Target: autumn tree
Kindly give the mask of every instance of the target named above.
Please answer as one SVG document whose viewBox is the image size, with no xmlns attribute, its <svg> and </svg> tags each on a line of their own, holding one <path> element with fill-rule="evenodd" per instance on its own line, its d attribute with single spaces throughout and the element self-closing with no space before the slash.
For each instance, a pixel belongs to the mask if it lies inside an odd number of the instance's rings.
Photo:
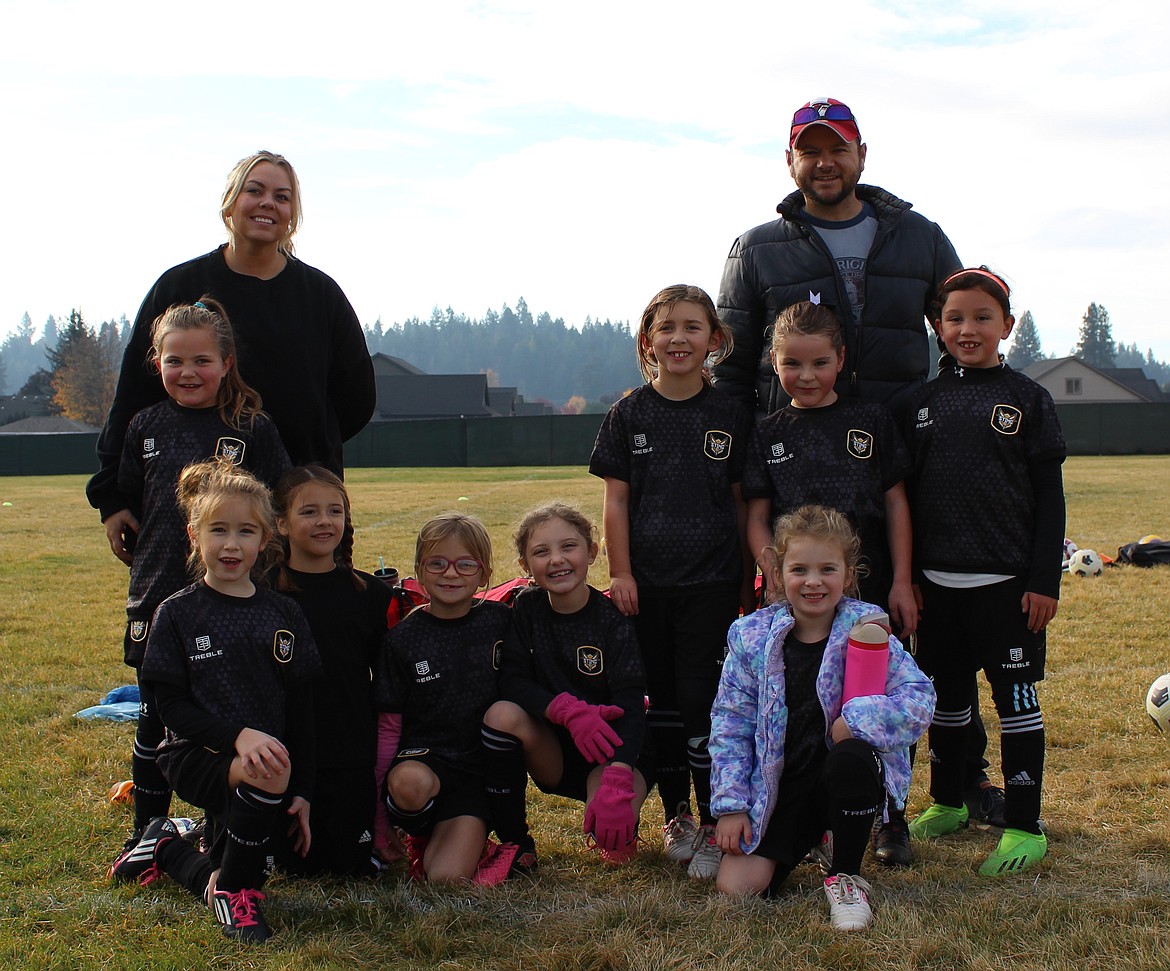
<svg viewBox="0 0 1170 971">
<path fill-rule="evenodd" d="M 46 352 L 51 366 L 51 381 L 54 405 L 64 416 L 93 425 L 102 425 L 113 400 L 117 371 L 117 361 L 111 340 L 104 341 L 87 326 L 80 311 L 73 310 L 64 329 L 59 331 L 55 349 Z"/>
<path fill-rule="evenodd" d="M 1025 310 L 1015 329 L 1011 346 L 1007 356 L 1007 362 L 1012 369 L 1021 370 L 1046 358 L 1041 347 L 1040 339 L 1031 311 Z"/>
</svg>

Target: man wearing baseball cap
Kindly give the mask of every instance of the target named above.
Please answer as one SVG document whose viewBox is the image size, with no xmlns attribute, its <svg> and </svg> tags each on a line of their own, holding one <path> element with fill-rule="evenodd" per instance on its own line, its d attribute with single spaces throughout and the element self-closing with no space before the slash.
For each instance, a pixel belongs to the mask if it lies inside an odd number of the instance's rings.
<svg viewBox="0 0 1170 971">
<path fill-rule="evenodd" d="M 841 397 L 885 403 L 897 418 L 911 392 L 928 378 L 929 347 L 925 317 L 942 280 L 962 266 L 943 230 L 911 209 L 911 204 L 878 187 L 859 184 L 867 156 L 856 119 L 848 106 L 832 98 L 815 98 L 798 109 L 793 116 L 786 160 L 797 189 L 776 207 L 781 217 L 748 231 L 735 241 L 725 264 L 718 303 L 720 316 L 731 327 L 735 341 L 733 353 L 715 368 L 715 383 L 764 416 L 788 403 L 770 363 L 766 335 L 780 310 L 806 299 L 832 307 L 841 319 L 846 347 L 845 365 L 836 388 Z"/>
<path fill-rule="evenodd" d="M 878 187 L 859 184 L 868 152 L 850 107 L 828 97 L 812 99 L 794 112 L 786 160 L 797 189 L 776 206 L 779 218 L 749 230 L 734 242 L 724 268 L 718 303 L 719 316 L 732 328 L 734 351 L 713 370 L 716 386 L 740 399 L 759 416 L 771 414 L 789 405 L 769 357 L 771 328 L 780 310 L 806 300 L 832 307 L 840 319 L 845 342 L 845 361 L 835 389 L 841 399 L 884 404 L 900 422 L 909 397 L 929 376 L 928 314 L 942 281 L 962 266 L 944 231 L 912 209 L 911 204 Z M 982 756 L 987 744 L 975 694 L 973 704 L 966 799 L 972 819 L 984 824 L 1002 821 L 1002 791 L 987 781 Z M 913 859 L 903 815 L 892 806 L 887 820 L 875 827 L 875 852 L 881 863 L 906 865 Z"/>
</svg>

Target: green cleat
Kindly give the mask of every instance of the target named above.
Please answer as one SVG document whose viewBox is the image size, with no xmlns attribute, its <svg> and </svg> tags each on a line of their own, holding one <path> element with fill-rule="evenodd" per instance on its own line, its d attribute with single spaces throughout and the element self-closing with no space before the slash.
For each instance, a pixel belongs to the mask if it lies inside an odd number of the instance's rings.
<svg viewBox="0 0 1170 971">
<path fill-rule="evenodd" d="M 1030 867 L 1045 857 L 1047 852 L 1047 840 L 1045 834 L 1035 834 L 1009 827 L 1004 832 L 995 850 L 979 868 L 979 873 L 984 876 L 1000 876 L 1021 871 Z"/>
<path fill-rule="evenodd" d="M 934 803 L 908 825 L 910 836 L 915 839 L 925 839 L 946 835 L 957 831 L 968 826 L 969 811 L 966 806 L 954 807 Z"/>
</svg>

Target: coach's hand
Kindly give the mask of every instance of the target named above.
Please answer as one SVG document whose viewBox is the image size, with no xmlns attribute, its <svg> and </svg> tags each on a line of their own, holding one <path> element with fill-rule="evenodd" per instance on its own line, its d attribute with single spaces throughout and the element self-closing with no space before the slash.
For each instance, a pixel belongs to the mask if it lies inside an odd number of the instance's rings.
<svg viewBox="0 0 1170 971">
<path fill-rule="evenodd" d="M 126 548 L 125 534 L 127 530 L 135 534 L 139 532 L 139 522 L 129 509 L 123 509 L 108 516 L 103 522 L 111 550 L 116 557 L 128 566 L 132 566 L 133 558 L 133 553 Z"/>
</svg>

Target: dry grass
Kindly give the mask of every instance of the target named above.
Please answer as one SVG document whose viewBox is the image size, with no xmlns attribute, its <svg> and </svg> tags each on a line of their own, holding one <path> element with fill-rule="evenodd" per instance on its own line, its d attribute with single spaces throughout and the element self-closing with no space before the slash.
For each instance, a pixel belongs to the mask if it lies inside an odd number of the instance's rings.
<svg viewBox="0 0 1170 971">
<path fill-rule="evenodd" d="M 106 788 L 127 773 L 131 726 L 80 722 L 71 714 L 129 677 L 119 660 L 125 573 L 110 556 L 78 478 L 0 479 L 0 510 L 0 685 L 5 742 L 0 767 L 0 865 L 6 883 L 0 910 L 0 957 L 13 968 L 312 968 L 333 967 L 603 969 L 757 968 L 932 969 L 1166 968 L 1167 898 L 1170 892 L 1170 745 L 1154 735 L 1142 710 L 1144 687 L 1170 665 L 1170 570 L 1113 569 L 1097 580 L 1066 579 L 1059 616 L 1050 632 L 1049 677 L 1042 688 L 1049 742 L 1045 811 L 1053 844 L 1049 860 L 1017 880 L 980 880 L 974 870 L 994 838 L 974 830 L 918 849 L 919 865 L 903 873 L 869 871 L 876 885 L 877 919 L 870 933 L 844 937 L 828 931 L 817 875 L 803 867 L 779 902 L 729 902 L 689 883 L 656 852 L 660 809 L 652 796 L 643 815 L 648 848 L 633 867 L 610 871 L 583 849 L 574 805 L 541 797 L 533 814 L 544 866 L 538 879 L 485 891 L 454 891 L 404 884 L 395 873 L 368 883 L 273 880 L 268 913 L 279 934 L 266 948 L 240 949 L 219 936 L 209 916 L 173 886 L 107 887 L 101 874 L 127 828 L 127 813 L 104 802 Z M 498 579 L 514 575 L 509 528 L 525 507 L 558 495 L 598 515 L 601 485 L 577 469 L 355 470 L 349 478 L 359 522 L 358 565 L 372 569 L 379 554 L 401 570 L 411 564 L 415 529 L 427 515 L 445 508 L 468 509 L 486 519 L 496 544 Z M 1150 531 L 1170 536 L 1170 457 L 1074 458 L 1066 467 L 1070 537 L 1105 553 Z M 925 766 L 920 763 L 911 804 L 924 806 Z"/>
</svg>

